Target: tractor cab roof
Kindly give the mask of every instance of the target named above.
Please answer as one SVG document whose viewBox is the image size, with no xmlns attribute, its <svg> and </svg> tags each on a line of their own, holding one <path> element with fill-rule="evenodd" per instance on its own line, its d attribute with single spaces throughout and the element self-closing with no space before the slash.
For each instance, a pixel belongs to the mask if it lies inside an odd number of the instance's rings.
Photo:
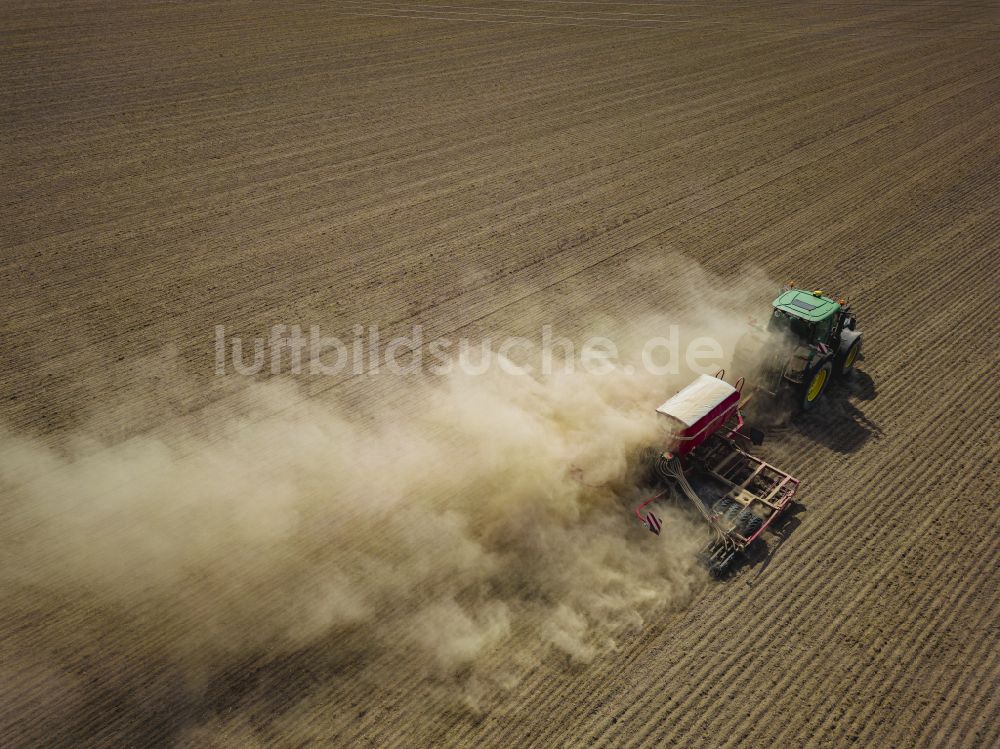
<svg viewBox="0 0 1000 749">
<path fill-rule="evenodd" d="M 841 305 L 834 300 L 823 295 L 822 291 L 808 291 L 796 289 L 788 289 L 772 302 L 773 307 L 795 317 L 811 322 L 818 322 L 828 318 L 841 309 Z"/>
</svg>

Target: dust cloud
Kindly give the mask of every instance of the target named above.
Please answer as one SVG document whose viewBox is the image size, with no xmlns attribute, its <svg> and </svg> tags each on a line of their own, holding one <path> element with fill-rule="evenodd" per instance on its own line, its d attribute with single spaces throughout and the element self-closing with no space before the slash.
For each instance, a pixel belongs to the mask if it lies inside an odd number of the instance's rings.
<svg viewBox="0 0 1000 749">
<path fill-rule="evenodd" d="M 249 397 L 280 415 L 243 424 L 236 415 L 224 441 L 138 438 L 103 448 L 84 442 L 67 454 L 6 433 L 0 441 L 2 592 L 8 636 L 1 647 L 6 704 L 46 695 L 59 710 L 95 699 L 94 686 L 109 699 L 136 699 L 144 689 L 201 692 L 220 674 L 252 657 L 276 658 L 319 644 L 376 653 L 397 650 L 399 669 L 448 674 L 473 667 L 483 654 L 504 646 L 518 627 L 532 627 L 539 641 L 580 661 L 592 658 L 602 638 L 641 621 L 642 611 L 686 600 L 701 578 L 692 554 L 699 537 L 679 514 L 657 540 L 629 521 L 629 458 L 657 433 L 648 400 L 636 396 L 636 378 L 578 375 L 542 381 L 528 377 L 452 375 L 445 383 L 415 388 L 409 412 L 383 413 L 363 427 L 316 401 L 301 404 L 294 386 L 277 383 L 254 385 Z"/>
<path fill-rule="evenodd" d="M 638 525 L 629 509 L 644 492 L 635 482 L 634 459 L 641 447 L 659 441 L 654 406 L 686 380 L 617 366 L 610 374 L 563 373 L 545 377 L 459 374 L 410 384 L 403 404 L 358 419 L 315 399 L 305 400 L 295 383 L 275 381 L 247 386 L 238 402 L 253 403 L 254 418 L 234 406 L 220 437 L 209 439 L 175 424 L 168 439 L 144 436 L 105 446 L 82 437 L 57 450 L 11 433 L 0 433 L 0 580 L 5 636 L 0 647 L 0 702 L 4 736 L 91 738 L 96 726 L 116 719 L 166 727 L 205 721 L 227 700 L 233 678 L 303 660 L 317 665 L 328 680 L 349 680 L 372 663 L 391 664 L 378 670 L 383 683 L 420 679 L 455 685 L 469 707 L 476 707 L 476 693 L 514 684 L 525 652 L 586 663 L 652 616 L 687 603 L 705 579 L 694 554 L 704 539 L 702 528 L 682 510 L 665 510 L 664 533 L 658 539 Z M 694 329 L 728 335 L 733 320 L 701 317 Z M 655 316 L 634 325 L 621 340 L 637 340 L 666 321 Z"/>
</svg>

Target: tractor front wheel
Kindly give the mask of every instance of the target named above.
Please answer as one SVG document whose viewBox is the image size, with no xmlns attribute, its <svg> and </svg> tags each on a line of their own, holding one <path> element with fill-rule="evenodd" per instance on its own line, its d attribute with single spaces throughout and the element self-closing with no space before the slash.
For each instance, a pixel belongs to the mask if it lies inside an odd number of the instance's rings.
<svg viewBox="0 0 1000 749">
<path fill-rule="evenodd" d="M 853 369 L 861 349 L 862 340 L 859 334 L 849 343 L 849 345 L 839 353 L 836 359 L 835 373 L 840 377 L 847 376 Z"/>
<path fill-rule="evenodd" d="M 818 366 L 814 368 L 804 380 L 802 393 L 801 404 L 803 411 L 809 411 L 814 407 L 825 390 L 832 376 L 833 367 L 829 360 L 823 362 Z"/>
</svg>

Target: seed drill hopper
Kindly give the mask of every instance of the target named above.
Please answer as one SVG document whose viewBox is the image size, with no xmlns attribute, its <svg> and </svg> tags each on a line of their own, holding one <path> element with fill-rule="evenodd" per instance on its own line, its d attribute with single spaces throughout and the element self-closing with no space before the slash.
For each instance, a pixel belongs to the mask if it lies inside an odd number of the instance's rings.
<svg viewBox="0 0 1000 749">
<path fill-rule="evenodd" d="M 721 371 L 717 377 L 702 375 L 664 403 L 657 409 L 664 431 L 663 448 L 651 448 L 648 454 L 654 476 L 664 489 L 635 508 L 635 514 L 646 527 L 658 535 L 663 523 L 653 510 L 658 503 L 684 498 L 698 511 L 710 528 L 711 536 L 702 553 L 704 561 L 714 574 L 721 574 L 791 505 L 799 480 L 750 453 L 750 446 L 762 442 L 763 434 L 745 425 L 741 410 L 743 379 L 733 385 L 723 381 Z"/>
</svg>

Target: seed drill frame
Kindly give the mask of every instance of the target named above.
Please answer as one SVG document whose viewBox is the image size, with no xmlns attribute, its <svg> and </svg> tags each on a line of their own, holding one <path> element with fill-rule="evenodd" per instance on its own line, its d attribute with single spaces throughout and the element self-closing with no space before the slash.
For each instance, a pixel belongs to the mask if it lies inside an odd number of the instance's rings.
<svg viewBox="0 0 1000 749">
<path fill-rule="evenodd" d="M 680 496 L 686 498 L 699 512 L 711 529 L 712 535 L 701 555 L 713 574 L 722 574 L 735 559 L 760 537 L 791 504 L 801 481 L 748 451 L 751 444 L 760 444 L 764 436 L 757 430 L 746 428 L 742 413 L 742 378 L 733 386 L 723 380 L 721 371 L 716 377 L 701 376 L 658 408 L 665 427 L 667 451 L 654 450 L 650 456 L 655 477 L 666 487 L 634 509 L 637 518 L 653 532 L 659 534 L 662 522 L 652 509 L 655 504 Z"/>
</svg>

